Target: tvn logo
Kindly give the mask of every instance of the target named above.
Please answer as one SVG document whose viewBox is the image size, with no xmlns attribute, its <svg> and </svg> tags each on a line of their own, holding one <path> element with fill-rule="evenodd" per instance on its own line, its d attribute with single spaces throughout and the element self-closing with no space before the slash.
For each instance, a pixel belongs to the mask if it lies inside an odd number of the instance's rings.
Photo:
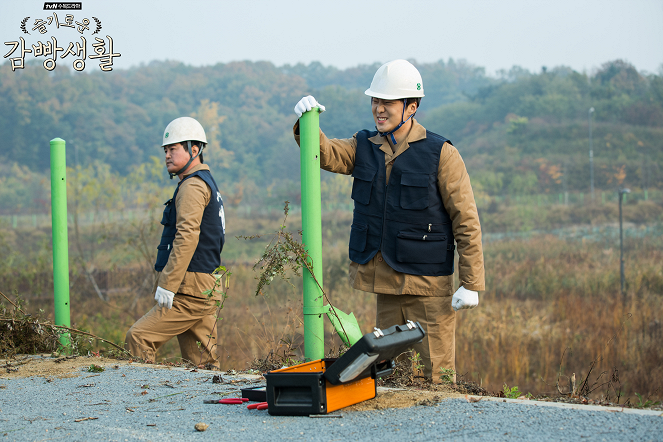
<svg viewBox="0 0 663 442">
<path fill-rule="evenodd" d="M 82 2 L 69 2 L 65 3 L 55 2 L 45 2 L 43 9 L 46 10 L 82 10 Z"/>
</svg>

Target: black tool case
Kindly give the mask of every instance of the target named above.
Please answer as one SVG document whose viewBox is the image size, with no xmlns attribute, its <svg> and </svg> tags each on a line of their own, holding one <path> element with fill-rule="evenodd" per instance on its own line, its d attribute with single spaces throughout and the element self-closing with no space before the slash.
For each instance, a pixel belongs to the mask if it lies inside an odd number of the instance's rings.
<svg viewBox="0 0 663 442">
<path fill-rule="evenodd" d="M 424 337 L 425 333 L 419 323 L 409 321 L 404 325 L 396 325 L 384 330 L 377 329 L 365 335 L 338 359 L 321 359 L 269 372 L 265 375 L 268 409 L 269 415 L 301 415 L 324 414 L 376 397 L 376 378 L 391 374 L 394 367 L 393 359 Z"/>
</svg>

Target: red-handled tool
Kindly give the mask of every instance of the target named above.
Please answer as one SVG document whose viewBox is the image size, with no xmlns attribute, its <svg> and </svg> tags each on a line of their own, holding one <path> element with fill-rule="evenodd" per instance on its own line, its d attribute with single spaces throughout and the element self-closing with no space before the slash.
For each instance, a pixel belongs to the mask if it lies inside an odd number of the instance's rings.
<svg viewBox="0 0 663 442">
<path fill-rule="evenodd" d="M 261 402 L 259 403 L 255 403 L 247 405 L 247 409 L 250 409 L 263 410 L 268 408 L 268 403 L 266 402 Z"/>
<path fill-rule="evenodd" d="M 243 404 L 243 403 L 248 401 L 248 399 L 246 398 L 223 398 L 225 399 L 213 400 L 204 400 L 204 403 L 209 404 Z"/>
</svg>

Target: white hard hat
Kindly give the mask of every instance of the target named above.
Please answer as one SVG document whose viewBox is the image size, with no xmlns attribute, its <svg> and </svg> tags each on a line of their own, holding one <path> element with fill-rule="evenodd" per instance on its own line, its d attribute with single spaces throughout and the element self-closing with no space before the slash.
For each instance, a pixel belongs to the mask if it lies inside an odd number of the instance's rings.
<svg viewBox="0 0 663 442">
<path fill-rule="evenodd" d="M 405 60 L 394 60 L 384 64 L 379 68 L 375 74 L 369 89 L 365 90 L 365 94 L 372 97 L 390 100 L 417 97 L 424 97 L 423 83 L 420 73 L 412 64 Z"/>
<path fill-rule="evenodd" d="M 206 136 L 202 126 L 196 119 L 189 117 L 180 117 L 170 122 L 165 129 L 163 136 L 163 142 L 162 146 L 178 143 L 185 141 L 199 141 L 207 144 Z"/>
</svg>

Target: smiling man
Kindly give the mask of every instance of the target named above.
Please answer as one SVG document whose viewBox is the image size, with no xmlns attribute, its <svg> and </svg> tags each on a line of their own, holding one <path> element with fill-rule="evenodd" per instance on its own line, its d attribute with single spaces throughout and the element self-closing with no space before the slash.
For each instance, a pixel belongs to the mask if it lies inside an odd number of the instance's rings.
<svg viewBox="0 0 663 442">
<path fill-rule="evenodd" d="M 362 130 L 349 139 L 329 139 L 320 132 L 321 168 L 329 171 L 353 176 L 352 198 L 355 202 L 349 245 L 350 268 L 349 277 L 352 288 L 377 294 L 377 327 L 384 328 L 410 320 L 419 321 L 426 332 L 426 337 L 413 347 L 421 356 L 426 378 L 438 383 L 455 371 L 455 310 L 472 308 L 478 305 L 478 291 L 484 290 L 484 267 L 479 218 L 469 178 L 463 161 L 455 147 L 444 137 L 428 131 L 413 118 L 424 95 L 423 81 L 417 69 L 406 60 L 395 60 L 382 65 L 377 71 L 369 88 L 365 92 L 371 99 L 371 107 L 377 131 Z M 315 107 L 325 110 L 311 95 L 301 99 L 294 108 L 298 117 Z M 453 292 L 454 250 L 458 251 L 460 288 Z M 299 142 L 299 122 L 294 127 L 295 139 Z"/>
<path fill-rule="evenodd" d="M 199 365 L 218 368 L 216 349 L 216 300 L 220 299 L 220 293 L 205 294 L 214 288 L 216 277 L 212 274 L 220 265 L 220 255 L 224 244 L 225 224 L 223 201 L 208 166 L 204 164 L 202 152 L 207 142 L 204 130 L 198 121 L 189 117 L 181 117 L 172 121 L 165 129 L 162 144 L 164 150 L 166 167 L 171 178 L 177 176 L 180 180 L 172 198 L 166 202 L 162 220 L 164 226 L 161 240 L 157 250 L 155 269 L 158 275 L 154 298 L 157 304 L 131 327 L 126 336 L 126 347 L 134 356 L 155 362 L 157 349 L 177 335 L 183 359 Z"/>
</svg>

